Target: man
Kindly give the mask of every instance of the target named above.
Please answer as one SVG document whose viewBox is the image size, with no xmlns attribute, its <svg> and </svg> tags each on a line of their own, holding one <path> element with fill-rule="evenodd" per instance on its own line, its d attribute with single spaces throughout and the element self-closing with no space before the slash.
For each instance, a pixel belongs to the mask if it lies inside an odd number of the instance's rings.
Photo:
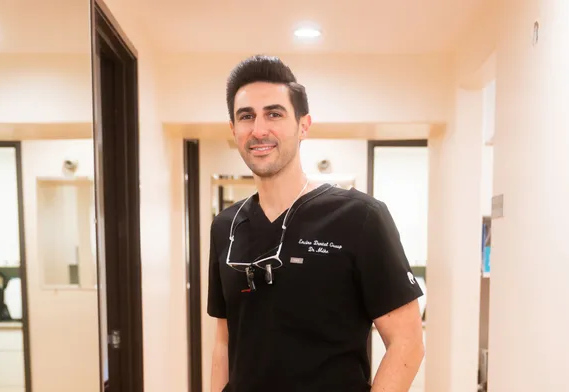
<svg viewBox="0 0 569 392">
<path fill-rule="evenodd" d="M 423 294 L 412 274 L 391 215 L 383 203 L 354 189 L 348 191 L 329 185 L 313 186 L 307 179 L 301 166 L 299 152 L 300 142 L 307 137 L 311 122 L 305 89 L 298 83 L 290 69 L 276 57 L 254 56 L 243 61 L 232 71 L 227 84 L 227 100 L 231 129 L 240 154 L 254 175 L 257 193 L 221 212 L 212 222 L 208 298 L 208 314 L 218 319 L 212 369 L 212 392 L 239 392 L 399 392 L 408 391 L 423 358 L 422 327 L 417 299 Z M 366 342 L 373 322 L 388 349 L 370 385 L 371 374 Z"/>
</svg>

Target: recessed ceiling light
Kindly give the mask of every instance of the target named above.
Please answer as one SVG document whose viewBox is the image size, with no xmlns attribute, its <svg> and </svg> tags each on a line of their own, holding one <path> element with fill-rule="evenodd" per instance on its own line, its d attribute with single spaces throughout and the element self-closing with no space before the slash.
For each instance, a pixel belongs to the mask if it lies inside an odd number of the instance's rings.
<svg viewBox="0 0 569 392">
<path fill-rule="evenodd" d="M 294 35 L 299 38 L 316 38 L 320 36 L 321 36 L 321 32 L 319 29 L 311 27 L 299 27 L 301 28 L 297 28 L 294 32 Z"/>
</svg>

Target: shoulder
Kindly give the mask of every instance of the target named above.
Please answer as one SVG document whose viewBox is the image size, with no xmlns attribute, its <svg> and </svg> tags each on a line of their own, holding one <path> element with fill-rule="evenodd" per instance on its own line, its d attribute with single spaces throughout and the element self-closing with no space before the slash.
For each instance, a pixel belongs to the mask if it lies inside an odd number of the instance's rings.
<svg viewBox="0 0 569 392">
<path fill-rule="evenodd" d="M 335 211 L 348 213 L 353 217 L 362 215 L 366 216 L 371 212 L 380 213 L 387 208 L 384 202 L 354 188 L 348 190 L 343 188 L 333 187 L 320 198 L 314 199 L 314 204 L 330 210 L 331 213 Z"/>
<path fill-rule="evenodd" d="M 314 217 L 326 217 L 325 221 L 332 222 L 348 231 L 352 232 L 356 235 L 366 228 L 372 227 L 376 230 L 382 228 L 391 226 L 393 224 L 391 215 L 386 203 L 354 188 L 348 190 L 342 188 L 334 187 L 327 191 L 320 197 L 316 197 L 311 202 L 308 214 Z"/>
<path fill-rule="evenodd" d="M 346 241 L 346 245 L 357 254 L 361 245 L 365 243 L 366 249 L 380 245 L 379 238 L 386 238 L 385 233 L 390 239 L 392 223 L 386 204 L 382 201 L 354 188 L 348 190 L 335 187 L 328 190 L 318 197 L 313 198 L 307 206 L 303 214 L 310 223 L 307 227 L 315 227 L 320 236 L 323 229 L 327 229 L 326 234 L 334 237 L 334 241 L 340 241 L 340 237 Z"/>
</svg>

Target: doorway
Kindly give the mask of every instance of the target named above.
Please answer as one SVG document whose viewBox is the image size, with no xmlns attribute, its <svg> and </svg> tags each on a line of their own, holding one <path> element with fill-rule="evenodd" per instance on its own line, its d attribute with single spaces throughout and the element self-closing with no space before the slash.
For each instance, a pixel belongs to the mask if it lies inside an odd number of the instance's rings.
<svg viewBox="0 0 569 392">
<path fill-rule="evenodd" d="M 191 392 L 202 392 L 202 387 L 201 310 L 201 270 L 200 265 L 201 261 L 200 234 L 200 196 L 199 185 L 200 181 L 199 172 L 199 140 L 184 140 L 185 189 L 185 208 L 186 214 L 185 218 L 186 234 L 186 274 L 187 292 L 188 358 L 188 364 L 189 384 Z"/>
<path fill-rule="evenodd" d="M 142 313 L 140 234 L 139 148 L 137 52 L 122 32 L 109 10 L 102 1 L 95 0 L 93 4 L 93 74 L 96 176 L 97 202 L 97 237 L 99 252 L 99 303 L 101 378 L 104 391 L 117 392 L 142 392 L 144 384 L 143 374 Z"/>
<path fill-rule="evenodd" d="M 386 203 L 398 229 L 404 250 L 413 272 L 425 295 L 418 299 L 423 323 L 423 338 L 425 338 L 425 324 L 427 293 L 426 284 L 428 217 L 429 183 L 429 153 L 427 140 L 384 140 L 384 141 L 368 141 L 368 179 L 367 183 L 369 195 Z M 371 331 L 368 343 L 368 353 L 373 370 L 377 369 L 385 353 L 385 347 L 377 330 L 374 325 Z M 424 361 L 412 385 L 411 391 L 416 392 L 424 391 Z"/>
<path fill-rule="evenodd" d="M 2 192 L 0 211 L 0 232 L 2 236 L 0 240 L 0 341 L 3 345 L 0 349 L 0 390 L 11 387 L 16 384 L 3 385 L 3 380 L 19 381 L 18 386 L 27 392 L 32 392 L 31 378 L 28 300 L 25 242 L 22 172 L 21 145 L 20 141 L 0 141 L 0 188 Z"/>
</svg>

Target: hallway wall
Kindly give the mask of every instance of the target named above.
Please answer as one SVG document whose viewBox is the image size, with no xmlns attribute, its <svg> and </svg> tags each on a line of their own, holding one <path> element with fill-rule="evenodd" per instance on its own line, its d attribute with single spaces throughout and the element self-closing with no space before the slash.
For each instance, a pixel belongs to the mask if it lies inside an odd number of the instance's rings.
<svg viewBox="0 0 569 392">
<path fill-rule="evenodd" d="M 491 278 L 489 346 L 489 375 L 490 391 L 567 391 L 567 372 L 569 368 L 569 286 L 566 282 L 569 275 L 567 236 L 569 188 L 569 160 L 567 152 L 569 147 L 567 105 L 569 101 L 569 23 L 569 3 L 565 0 L 528 0 L 521 2 L 501 1 L 500 13 L 509 17 L 502 24 L 497 47 L 496 68 L 496 113 L 494 193 L 504 195 L 504 217 L 493 221 L 493 255 Z M 540 25 L 539 40 L 535 46 L 532 41 L 533 24 L 536 20 Z"/>
<path fill-rule="evenodd" d="M 494 6 L 490 5 L 468 35 L 463 38 L 454 54 L 453 84 L 454 100 L 449 109 L 449 122 L 444 133 L 432 137 L 429 141 L 431 156 L 429 230 L 429 255 L 427 277 L 429 292 L 429 303 L 427 312 L 426 363 L 426 392 L 448 392 L 476 390 L 478 371 L 479 312 L 480 300 L 480 249 L 483 211 L 487 211 L 488 204 L 483 202 L 482 195 L 488 195 L 488 166 L 485 162 L 483 146 L 484 116 L 484 96 L 481 88 L 493 77 L 491 64 L 492 54 L 495 48 L 498 17 Z"/>
<path fill-rule="evenodd" d="M 99 375 L 99 343 L 97 290 L 85 288 L 79 290 L 62 287 L 48 287 L 45 275 L 46 261 L 45 255 L 46 250 L 41 244 L 38 216 L 38 199 L 37 182 L 38 178 L 53 178 L 61 175 L 61 162 L 66 159 L 76 160 L 80 163 L 78 167 L 77 176 L 93 178 L 93 140 L 35 140 L 22 142 L 22 174 L 24 205 L 27 284 L 28 290 L 30 349 L 33 391 L 46 392 L 57 390 L 68 392 L 80 390 L 86 392 L 98 392 Z M 57 232 L 62 235 L 63 229 Z M 83 272 L 81 279 L 86 276 Z"/>
<path fill-rule="evenodd" d="M 184 275 L 179 276 L 176 282 L 171 274 L 171 264 L 176 263 L 184 263 L 184 260 L 174 257 L 183 245 L 179 238 L 183 233 L 171 233 L 171 214 L 174 208 L 172 204 L 175 189 L 172 184 L 172 174 L 170 170 L 172 155 L 168 139 L 162 130 L 158 109 L 159 97 L 157 92 L 158 70 L 156 66 L 157 54 L 152 42 L 141 25 L 134 17 L 132 10 L 135 6 L 131 0 L 104 0 L 138 53 L 140 144 L 141 240 L 143 319 L 144 371 L 144 386 L 146 391 L 187 391 L 187 363 L 185 322 L 181 325 L 172 321 L 173 311 L 185 312 L 185 308 L 173 308 L 174 304 L 183 304 L 185 300 L 179 288 L 185 286 Z"/>
<path fill-rule="evenodd" d="M 47 123 L 54 122 L 61 123 L 68 122 L 91 123 L 93 118 L 92 107 L 91 74 L 91 57 L 89 53 L 81 54 L 26 54 L 0 53 L 0 123 Z"/>
<path fill-rule="evenodd" d="M 452 100 L 453 63 L 450 54 L 436 54 L 408 56 L 354 55 L 336 55 L 284 54 L 280 57 L 291 67 L 300 83 L 305 84 L 308 94 L 311 113 L 315 122 L 349 123 L 354 122 L 445 122 L 448 118 L 448 110 Z M 228 122 L 228 117 L 225 100 L 225 83 L 231 69 L 250 54 L 163 54 L 160 59 L 160 112 L 162 121 L 175 123 Z"/>
<path fill-rule="evenodd" d="M 429 139 L 431 159 L 429 210 L 429 244 L 427 268 L 428 300 L 426 322 L 426 392 L 449 392 L 469 390 L 477 385 L 480 278 L 480 250 L 482 227 L 482 96 L 481 92 L 456 89 L 455 114 L 445 134 Z"/>
</svg>

